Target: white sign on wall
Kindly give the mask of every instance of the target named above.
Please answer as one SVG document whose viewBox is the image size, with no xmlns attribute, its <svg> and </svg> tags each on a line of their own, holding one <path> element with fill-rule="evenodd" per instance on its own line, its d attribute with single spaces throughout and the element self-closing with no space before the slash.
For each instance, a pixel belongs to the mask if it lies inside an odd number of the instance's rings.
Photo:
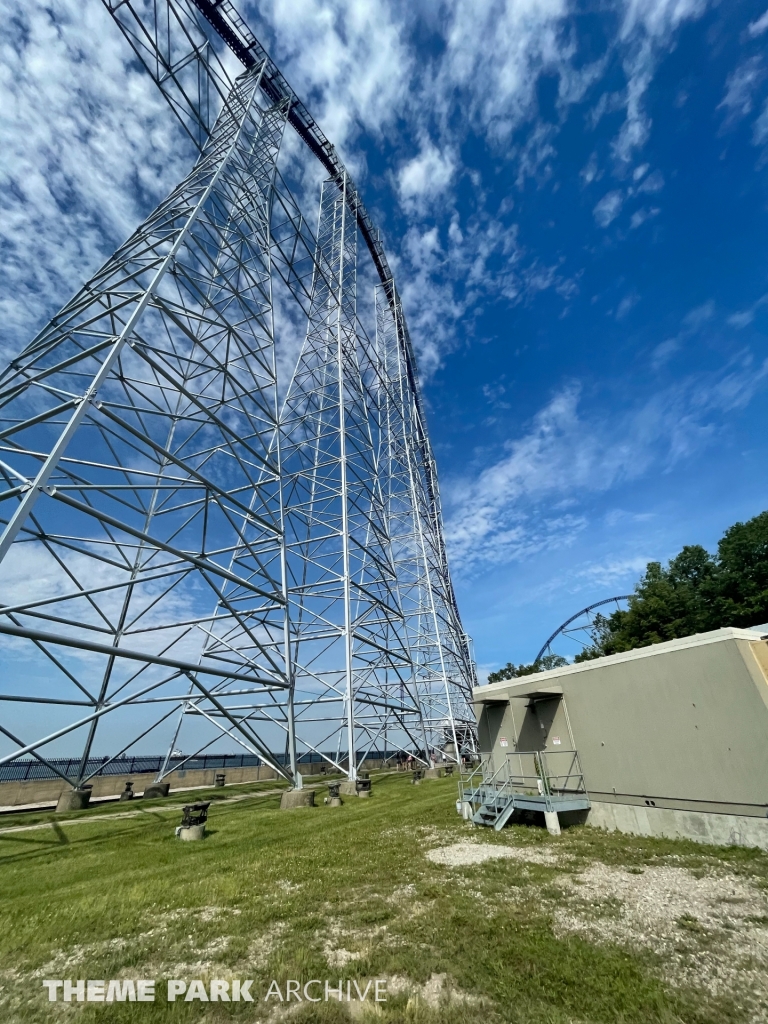
<svg viewBox="0 0 768 1024">
<path fill-rule="evenodd" d="M 561 740 L 559 736 L 554 736 L 552 740 L 553 745 L 561 745 Z"/>
<path fill-rule="evenodd" d="M 499 741 L 500 746 L 502 747 L 506 747 L 508 746 L 508 742 L 506 738 L 505 737 L 501 737 Z"/>
</svg>

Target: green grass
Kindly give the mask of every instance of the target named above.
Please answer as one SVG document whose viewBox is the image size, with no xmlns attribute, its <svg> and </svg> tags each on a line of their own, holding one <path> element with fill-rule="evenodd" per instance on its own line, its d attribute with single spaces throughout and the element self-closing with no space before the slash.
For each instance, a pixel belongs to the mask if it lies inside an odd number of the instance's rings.
<svg viewBox="0 0 768 1024">
<path fill-rule="evenodd" d="M 430 862 L 424 848 L 472 838 L 507 845 L 554 846 L 569 852 L 568 871 L 596 860 L 637 870 L 665 862 L 705 871 L 715 864 L 766 883 L 768 856 L 742 849 L 716 850 L 690 843 L 630 838 L 577 827 L 555 841 L 537 829 L 474 830 L 455 815 L 455 782 L 441 779 L 413 788 L 403 774 L 374 779 L 374 796 L 368 800 L 347 799 L 343 807 L 279 811 L 279 796 L 258 796 L 258 789 L 275 788 L 275 783 L 249 787 L 249 800 L 228 801 L 248 788 L 214 791 L 207 839 L 200 843 L 181 843 L 173 835 L 181 815 L 175 806 L 191 795 L 119 808 L 137 812 L 135 817 L 115 818 L 115 806 L 81 812 L 70 825 L 43 814 L 44 828 L 0 835 L 0 1022 L 7 1024 L 68 1020 L 121 1022 L 277 1020 L 274 1004 L 165 1003 L 165 978 L 254 978 L 253 993 L 262 999 L 272 979 L 336 979 L 403 978 L 421 986 L 442 973 L 467 997 L 435 1008 L 403 991 L 357 1019 L 416 1024 L 614 1024 L 741 1024 L 746 1014 L 734 1004 L 697 990 L 664 986 L 653 956 L 575 937 L 555 938 L 551 907 L 565 868 L 500 860 L 453 870 Z M 157 978 L 158 1001 L 153 1004 L 48 1004 L 41 978 Z M 346 1004 L 295 1005 L 290 1020 L 327 1022 L 351 1020 Z M 342 967 L 328 965 L 339 948 L 357 956 Z M 19 822 L 0 819 L 0 829 Z"/>
</svg>

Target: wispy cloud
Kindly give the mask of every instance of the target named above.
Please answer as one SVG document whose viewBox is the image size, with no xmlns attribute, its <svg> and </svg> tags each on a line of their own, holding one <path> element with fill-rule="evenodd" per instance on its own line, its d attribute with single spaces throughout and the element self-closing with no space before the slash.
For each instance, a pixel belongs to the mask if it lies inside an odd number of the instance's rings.
<svg viewBox="0 0 768 1024">
<path fill-rule="evenodd" d="M 405 241 L 399 253 L 402 270 L 444 305 L 440 332 L 422 332 L 435 318 L 409 308 L 415 338 L 429 366 L 436 366 L 461 333 L 460 321 L 450 319 L 475 299 L 456 276 L 473 267 L 488 266 L 488 247 L 500 254 L 498 238 L 514 236 L 506 271 L 494 269 L 480 289 L 486 298 L 517 300 L 549 288 L 572 295 L 577 269 L 564 278 L 557 262 L 531 250 L 507 212 L 486 210 L 481 173 L 462 164 L 462 148 L 470 135 L 484 139 L 493 154 L 512 163 L 518 190 L 554 180 L 560 133 L 572 107 L 591 103 L 612 67 L 625 77 L 626 88 L 604 93 L 598 104 L 603 111 L 625 106 L 628 116 L 614 147 L 626 157 L 640 150 L 651 126 L 642 104 L 662 51 L 673 46 L 676 29 L 705 8 L 699 0 L 624 1 L 606 15 L 607 37 L 602 51 L 586 61 L 573 27 L 571 0 L 479 0 L 471 4 L 414 5 L 368 0 L 266 0 L 244 3 L 243 10 L 365 189 L 368 167 L 361 137 L 387 147 L 396 169 L 389 179 L 407 221 L 396 230 Z M 63 0 L 21 6 L 0 0 L 7 10 L 2 55 L 6 74 L 0 81 L 1 132 L 9 171 L 4 182 L 0 235 L 7 257 L 0 306 L 13 335 L 22 339 L 66 298 L 181 176 L 192 158 L 149 77 L 130 63 L 130 53 L 102 5 Z M 455 189 L 472 180 L 475 229 L 462 208 L 461 244 L 447 235 L 456 210 Z M 597 204 L 595 216 L 602 227 L 610 223 L 629 194 L 616 188 Z M 552 108 L 542 112 L 539 87 L 544 76 L 558 83 Z M 306 161 L 306 196 L 316 202 L 318 168 Z M 439 43 L 433 50 L 417 47 L 416 23 Z M 604 174 L 594 156 L 583 176 L 586 187 Z M 289 134 L 285 144 L 295 156 L 298 143 Z M 438 239 L 428 236 L 437 224 Z"/>
<path fill-rule="evenodd" d="M 640 297 L 634 290 L 622 298 L 618 306 L 616 313 L 616 319 L 619 320 L 623 319 L 634 307 L 640 301 Z"/>
<path fill-rule="evenodd" d="M 397 175 L 397 186 L 400 199 L 408 211 L 426 214 L 430 208 L 431 202 L 447 190 L 453 181 L 456 169 L 455 160 L 449 152 L 440 150 L 428 139 L 424 139 L 419 154 L 401 167 Z"/>
<path fill-rule="evenodd" d="M 744 310 L 735 313 L 728 317 L 728 323 L 732 326 L 738 329 L 742 329 L 753 322 L 758 311 L 762 308 L 768 306 L 768 293 L 760 297 L 751 306 Z"/>
<path fill-rule="evenodd" d="M 768 379 L 768 360 L 758 366 L 747 352 L 717 373 L 690 375 L 611 421 L 580 412 L 580 388 L 574 384 L 563 389 L 534 417 L 524 435 L 507 441 L 505 455 L 471 476 L 450 482 L 447 489 L 448 535 L 452 558 L 461 573 L 471 575 L 482 567 L 523 558 L 543 549 L 572 542 L 589 520 L 579 505 L 591 494 L 601 493 L 652 471 L 663 472 L 702 450 L 714 437 L 716 420 L 724 414 L 745 406 Z"/>
<path fill-rule="evenodd" d="M 602 227 L 607 227 L 619 214 L 623 205 L 624 197 L 622 190 L 612 190 L 604 195 L 595 206 L 593 210 L 593 214 L 598 225 Z"/>
<path fill-rule="evenodd" d="M 127 46 L 101 4 L 84 4 L 71 0 L 56 0 L 48 6 L 3 3 L 3 36 L 0 47 L 0 140 L 4 151 L 0 179 L 0 248 L 2 252 L 0 301 L 5 351 L 15 350 L 64 302 L 186 172 L 194 158 L 150 77 L 131 63 Z"/>
<path fill-rule="evenodd" d="M 715 307 L 713 300 L 708 301 L 690 310 L 684 317 L 678 334 L 656 345 L 651 354 L 651 363 L 652 369 L 657 370 L 664 366 L 677 351 L 681 350 L 688 341 L 693 337 L 714 317 Z"/>
<path fill-rule="evenodd" d="M 659 207 L 642 207 L 633 213 L 630 219 L 630 228 L 634 230 L 638 228 L 647 221 L 657 216 L 660 212 Z"/>
<path fill-rule="evenodd" d="M 748 25 L 748 33 L 751 38 L 756 38 L 763 34 L 768 28 L 768 9 L 765 13 L 753 22 Z"/>
<path fill-rule="evenodd" d="M 619 36 L 627 52 L 624 63 L 627 82 L 624 100 L 626 119 L 613 145 L 614 156 L 621 163 L 629 163 L 645 144 L 650 134 L 652 121 L 646 109 L 645 97 L 652 81 L 660 58 L 672 45 L 675 33 L 682 22 L 700 17 L 706 9 L 708 0 L 624 0 L 624 17 Z"/>
<path fill-rule="evenodd" d="M 753 55 L 741 63 L 727 78 L 725 95 L 717 108 L 725 110 L 725 117 L 724 128 L 728 128 L 751 113 L 754 107 L 756 91 L 767 76 L 761 55 Z"/>
</svg>

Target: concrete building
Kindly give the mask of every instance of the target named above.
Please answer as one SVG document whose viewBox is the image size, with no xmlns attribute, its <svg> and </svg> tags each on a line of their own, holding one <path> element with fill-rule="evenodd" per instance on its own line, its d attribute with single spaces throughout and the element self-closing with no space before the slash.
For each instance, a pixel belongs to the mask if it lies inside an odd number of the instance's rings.
<svg viewBox="0 0 768 1024">
<path fill-rule="evenodd" d="M 726 628 L 474 689 L 483 765 L 472 781 L 465 780 L 464 811 L 478 822 L 500 827 L 522 811 L 547 811 L 549 829 L 556 832 L 559 820 L 585 820 L 594 825 L 636 834 L 689 838 L 710 843 L 768 847 L 768 641 L 753 630 Z"/>
</svg>

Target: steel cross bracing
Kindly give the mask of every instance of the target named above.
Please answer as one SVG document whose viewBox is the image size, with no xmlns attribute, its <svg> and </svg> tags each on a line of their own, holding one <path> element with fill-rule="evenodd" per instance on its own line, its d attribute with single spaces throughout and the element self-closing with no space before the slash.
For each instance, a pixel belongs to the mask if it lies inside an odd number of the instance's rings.
<svg viewBox="0 0 768 1024">
<path fill-rule="evenodd" d="M 44 762 L 52 741 L 76 733 L 83 752 L 75 784 L 84 783 L 99 721 L 106 715 L 122 716 L 118 757 L 152 734 L 201 751 L 220 741 L 254 753 L 298 786 L 300 754 L 313 750 L 350 774 L 376 746 L 421 752 L 444 746 L 451 757 L 474 739 L 470 700 L 474 670 L 448 573 L 435 470 L 426 431 L 412 348 L 384 251 L 352 181 L 327 140 L 228 1 L 105 3 L 198 149 L 200 157 L 186 178 L 0 376 L 0 627 L 9 667 L 0 700 L 7 761 L 30 753 Z M 322 189 L 317 233 L 306 219 L 277 165 L 286 126 L 293 127 L 331 174 Z M 293 305 L 283 329 L 304 318 L 305 339 L 289 384 L 278 381 L 279 303 Z M 358 234 L 363 238 L 382 284 L 362 304 L 358 298 Z M 46 705 L 47 728 L 36 735 L 28 713 L 14 720 L 13 711 L 29 704 Z M 184 765 L 168 756 L 159 776 Z"/>
</svg>

